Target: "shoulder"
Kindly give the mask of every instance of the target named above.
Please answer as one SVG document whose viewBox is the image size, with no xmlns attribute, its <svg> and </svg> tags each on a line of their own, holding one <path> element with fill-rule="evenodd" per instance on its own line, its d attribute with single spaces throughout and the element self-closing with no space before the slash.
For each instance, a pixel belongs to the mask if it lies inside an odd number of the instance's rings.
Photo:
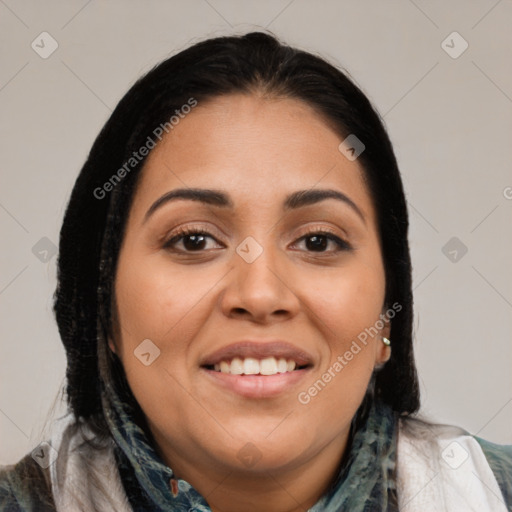
<svg viewBox="0 0 512 512">
<path fill-rule="evenodd" d="M 0 510 L 4 512 L 30 512 L 34 511 L 51 512 L 55 512 L 55 507 L 52 495 L 49 472 L 38 464 L 29 453 L 16 464 L 0 467 Z"/>
<path fill-rule="evenodd" d="M 402 473 L 413 479 L 422 471 L 432 479 L 433 484 L 428 486 L 441 499 L 464 500 L 471 507 L 467 510 L 473 510 L 475 503 L 481 503 L 484 510 L 512 510 L 512 446 L 495 444 L 473 435 L 466 430 L 457 426 L 434 423 L 420 417 L 400 418 L 398 457 L 398 466 Z"/>
<path fill-rule="evenodd" d="M 506 445 L 496 444 L 476 436 L 472 436 L 479 444 L 490 466 L 499 485 L 507 504 L 509 504 L 510 510 L 512 510 L 512 445 Z"/>
<path fill-rule="evenodd" d="M 67 415 L 54 422 L 50 442 L 44 442 L 16 463 L 5 466 L 0 466 L 0 511 L 4 512 L 55 512 L 56 508 L 53 496 L 51 471 L 56 459 L 63 432 L 71 422 L 71 415 Z"/>
</svg>

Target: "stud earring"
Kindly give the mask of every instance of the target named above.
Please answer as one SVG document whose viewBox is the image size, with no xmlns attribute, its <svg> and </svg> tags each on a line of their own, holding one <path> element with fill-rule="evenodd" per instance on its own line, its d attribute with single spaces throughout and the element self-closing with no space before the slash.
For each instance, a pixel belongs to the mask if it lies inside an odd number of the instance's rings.
<svg viewBox="0 0 512 512">
<path fill-rule="evenodd" d="M 390 340 L 388 338 L 384 337 L 382 337 L 382 339 L 383 343 L 387 346 L 390 346 L 391 344 Z"/>
</svg>

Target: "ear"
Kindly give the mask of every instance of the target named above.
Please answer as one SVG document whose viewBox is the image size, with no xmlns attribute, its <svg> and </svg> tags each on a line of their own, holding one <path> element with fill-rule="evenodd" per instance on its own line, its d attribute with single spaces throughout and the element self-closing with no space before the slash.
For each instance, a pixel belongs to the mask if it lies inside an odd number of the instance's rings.
<svg viewBox="0 0 512 512">
<path fill-rule="evenodd" d="M 391 346 L 386 345 L 381 338 L 385 337 L 389 339 L 390 335 L 391 327 L 390 321 L 387 321 L 379 334 L 375 338 L 376 345 L 375 350 L 375 367 L 381 367 L 390 359 L 391 355 Z"/>
<path fill-rule="evenodd" d="M 115 354 L 116 354 L 116 348 L 114 343 L 112 339 L 109 336 L 108 341 L 108 345 L 111 351 Z"/>
</svg>

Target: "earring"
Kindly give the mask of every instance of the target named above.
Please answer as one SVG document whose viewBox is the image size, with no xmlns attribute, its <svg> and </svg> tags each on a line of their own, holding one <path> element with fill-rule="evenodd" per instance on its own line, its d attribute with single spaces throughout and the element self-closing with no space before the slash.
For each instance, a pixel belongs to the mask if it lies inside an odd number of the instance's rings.
<svg viewBox="0 0 512 512">
<path fill-rule="evenodd" d="M 382 337 L 382 339 L 383 343 L 387 346 L 390 346 L 391 344 L 390 340 L 388 338 L 384 337 Z"/>
</svg>

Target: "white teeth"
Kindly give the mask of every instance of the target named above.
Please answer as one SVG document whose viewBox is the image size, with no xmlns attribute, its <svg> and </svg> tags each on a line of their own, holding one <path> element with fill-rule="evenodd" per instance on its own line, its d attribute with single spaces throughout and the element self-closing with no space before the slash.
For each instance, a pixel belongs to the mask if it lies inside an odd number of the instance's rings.
<svg viewBox="0 0 512 512">
<path fill-rule="evenodd" d="M 296 365 L 296 363 L 292 360 L 288 360 L 287 363 L 287 371 L 293 371 L 295 369 Z"/>
<path fill-rule="evenodd" d="M 287 362 L 285 358 L 280 358 L 277 362 L 277 371 L 280 373 L 285 373 L 288 369 L 288 367 Z M 294 365 L 290 371 L 294 371 L 292 370 L 295 369 L 295 363 Z"/>
<path fill-rule="evenodd" d="M 277 360 L 273 357 L 269 357 L 262 360 L 261 359 L 260 366 L 260 373 L 263 375 L 273 375 L 277 373 L 278 369 L 276 361 Z"/>
<path fill-rule="evenodd" d="M 228 373 L 234 374 L 238 375 L 244 373 L 243 361 L 239 358 L 234 358 L 231 363 L 230 367 L 230 371 Z"/>
<path fill-rule="evenodd" d="M 264 375 L 274 375 L 280 373 L 291 372 L 295 370 L 297 365 L 292 359 L 288 360 L 284 358 L 267 357 L 267 358 L 260 360 L 251 357 L 243 358 L 235 357 L 231 362 L 227 361 L 222 361 L 214 365 L 214 370 L 218 372 L 236 375 L 246 374 L 247 375 L 255 375 L 259 374 Z"/>
<path fill-rule="evenodd" d="M 253 358 L 245 358 L 243 361 L 243 366 L 244 374 L 253 375 L 260 373 L 260 364 L 258 360 Z"/>
</svg>

